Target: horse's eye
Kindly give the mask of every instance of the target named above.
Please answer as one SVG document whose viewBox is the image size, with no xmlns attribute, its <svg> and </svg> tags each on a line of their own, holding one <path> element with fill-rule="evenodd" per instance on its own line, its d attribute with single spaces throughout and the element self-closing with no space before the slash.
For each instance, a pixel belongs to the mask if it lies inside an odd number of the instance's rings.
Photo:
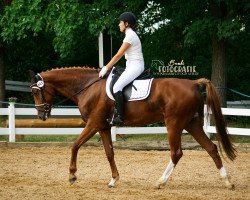
<svg viewBox="0 0 250 200">
<path fill-rule="evenodd" d="M 36 89 L 32 89 L 31 91 L 33 95 L 37 95 L 39 92 L 40 91 Z"/>
</svg>

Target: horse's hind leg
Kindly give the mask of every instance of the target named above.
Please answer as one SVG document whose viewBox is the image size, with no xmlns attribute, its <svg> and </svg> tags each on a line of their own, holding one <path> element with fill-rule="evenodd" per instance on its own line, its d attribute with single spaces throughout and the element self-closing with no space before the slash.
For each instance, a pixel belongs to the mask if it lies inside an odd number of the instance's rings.
<svg viewBox="0 0 250 200">
<path fill-rule="evenodd" d="M 70 165 L 69 170 L 70 174 L 69 177 L 69 181 L 72 185 L 76 180 L 77 178 L 75 174 L 75 173 L 77 170 L 76 164 L 77 160 L 77 157 L 78 151 L 82 144 L 83 144 L 89 140 L 96 132 L 96 130 L 92 128 L 88 125 L 87 125 L 76 141 L 74 143 L 72 147 L 72 151 Z"/>
<path fill-rule="evenodd" d="M 159 189 L 160 187 L 165 185 L 168 179 L 173 171 L 174 168 L 182 156 L 183 155 L 181 147 L 181 137 L 182 129 L 181 131 L 180 127 L 172 127 L 168 126 L 168 137 L 170 148 L 171 156 L 170 161 L 161 177 L 160 178 L 157 182 L 156 184 L 156 188 Z"/>
<path fill-rule="evenodd" d="M 224 166 L 223 166 L 221 158 L 218 152 L 217 147 L 206 135 L 204 131 L 202 126 L 202 122 L 200 118 L 198 117 L 194 118 L 193 118 L 191 122 L 189 124 L 185 129 L 190 133 L 201 146 L 201 147 L 205 149 L 212 158 L 214 161 L 216 166 L 219 170 L 220 176 L 225 180 L 226 186 L 230 189 L 234 189 L 234 185 L 229 181 L 229 177 L 227 172 Z"/>
<path fill-rule="evenodd" d="M 99 132 L 101 136 L 103 143 L 107 158 L 110 164 L 111 169 L 112 173 L 112 178 L 108 185 L 108 187 L 115 187 L 115 183 L 119 180 L 119 174 L 115 163 L 114 156 L 113 146 L 111 138 L 111 134 L 110 130 L 104 130 L 106 131 L 101 131 Z"/>
</svg>

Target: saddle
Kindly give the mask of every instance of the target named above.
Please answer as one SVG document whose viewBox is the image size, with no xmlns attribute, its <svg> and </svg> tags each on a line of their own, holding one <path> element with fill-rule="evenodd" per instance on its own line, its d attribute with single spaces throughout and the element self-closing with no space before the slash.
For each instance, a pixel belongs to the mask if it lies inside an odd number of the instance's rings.
<svg viewBox="0 0 250 200">
<path fill-rule="evenodd" d="M 138 91 L 136 90 L 140 89 L 138 88 L 138 84 L 143 85 L 139 83 L 138 81 L 136 85 L 134 81 L 145 80 L 144 82 L 147 82 L 151 85 L 153 78 L 151 74 L 150 75 L 150 70 L 145 70 L 143 73 L 132 82 L 126 86 L 123 90 L 123 94 L 125 101 L 132 101 L 131 98 L 132 90 Z M 114 95 L 113 88 L 114 85 L 124 71 L 126 69 L 122 68 L 113 68 L 113 69 L 110 73 L 111 79 L 110 83 L 109 88 L 110 91 L 112 96 Z M 139 98 L 138 100 L 142 99 L 143 98 Z M 148 89 L 150 90 L 150 86 Z M 146 84 L 145 86 L 147 87 Z M 136 98 L 135 100 L 137 100 Z M 148 93 L 149 95 L 149 92 Z"/>
</svg>

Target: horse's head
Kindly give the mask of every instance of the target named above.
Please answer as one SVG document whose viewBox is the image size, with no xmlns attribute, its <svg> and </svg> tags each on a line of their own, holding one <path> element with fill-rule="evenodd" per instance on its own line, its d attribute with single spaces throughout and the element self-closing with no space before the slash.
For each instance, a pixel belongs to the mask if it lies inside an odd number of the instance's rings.
<svg viewBox="0 0 250 200">
<path fill-rule="evenodd" d="M 40 74 L 36 74 L 32 71 L 30 71 L 31 81 L 31 86 L 30 84 L 32 94 L 34 98 L 35 104 L 35 106 L 38 112 L 38 118 L 44 121 L 48 118 L 49 118 L 51 112 L 51 108 L 53 103 L 53 99 L 55 91 L 54 90 L 49 84 L 45 84 L 44 80 Z"/>
</svg>

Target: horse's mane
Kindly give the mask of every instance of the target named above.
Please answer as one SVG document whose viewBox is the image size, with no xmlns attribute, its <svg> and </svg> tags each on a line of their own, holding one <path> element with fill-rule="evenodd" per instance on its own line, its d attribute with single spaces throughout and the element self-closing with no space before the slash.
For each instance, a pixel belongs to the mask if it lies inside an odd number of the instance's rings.
<svg viewBox="0 0 250 200">
<path fill-rule="evenodd" d="M 97 69 L 92 67 L 86 66 L 83 67 L 79 66 L 75 66 L 71 67 L 65 67 L 55 68 L 48 70 L 44 71 L 47 72 L 49 72 L 58 70 L 62 71 L 63 70 L 78 69 L 86 71 L 96 71 Z"/>
</svg>

